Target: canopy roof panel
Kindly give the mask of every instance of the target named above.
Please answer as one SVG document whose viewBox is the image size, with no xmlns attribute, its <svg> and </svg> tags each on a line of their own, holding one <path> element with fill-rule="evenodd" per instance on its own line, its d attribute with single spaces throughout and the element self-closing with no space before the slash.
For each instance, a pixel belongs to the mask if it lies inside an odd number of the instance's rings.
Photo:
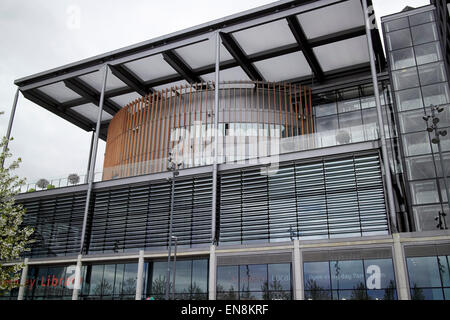
<svg viewBox="0 0 450 320">
<path fill-rule="evenodd" d="M 100 96 L 102 76 L 100 70 L 107 63 L 110 70 L 106 87 L 101 138 L 105 140 L 109 120 L 124 106 L 132 100 L 149 93 L 174 86 L 207 81 L 214 81 L 216 32 L 219 32 L 222 43 L 220 59 L 221 81 L 261 80 L 270 81 L 284 81 L 304 83 L 323 83 L 345 70 L 346 74 L 370 72 L 362 5 L 359 0 L 283 0 L 207 23 L 47 71 L 14 81 L 25 97 L 85 130 L 94 130 Z M 373 45 L 378 58 L 377 65 L 385 68 L 385 58 L 378 32 L 375 28 L 372 32 Z"/>
</svg>

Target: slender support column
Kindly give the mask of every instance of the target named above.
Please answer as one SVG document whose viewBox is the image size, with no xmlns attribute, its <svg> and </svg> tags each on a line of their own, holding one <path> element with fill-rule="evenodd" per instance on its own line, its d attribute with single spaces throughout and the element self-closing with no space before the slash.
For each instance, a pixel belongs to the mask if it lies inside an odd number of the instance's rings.
<svg viewBox="0 0 450 320">
<path fill-rule="evenodd" d="M 16 110 L 19 94 L 19 88 L 17 88 L 13 104 L 10 116 L 7 130 L 6 134 L 7 142 L 3 149 L 4 152 L 8 146 L 9 140 L 11 135 L 12 127 Z M 6 159 L 3 159 L 3 160 L 1 164 L 2 169 L 4 166 L 4 160 Z"/>
<path fill-rule="evenodd" d="M 175 300 L 175 296 L 176 280 L 176 269 L 177 251 L 177 237 L 173 237 L 175 242 L 174 257 L 173 267 L 173 271 L 172 290 L 172 300 Z"/>
<path fill-rule="evenodd" d="M 294 299 L 297 300 L 304 300 L 304 295 L 303 272 L 303 261 L 299 246 L 299 240 L 294 240 L 293 264 L 294 282 Z"/>
<path fill-rule="evenodd" d="M 144 255 L 144 250 L 140 250 L 139 253 L 138 267 L 137 276 L 136 295 L 135 301 L 136 300 L 141 300 L 142 296 L 144 281 Z"/>
<path fill-rule="evenodd" d="M 208 290 L 209 294 L 208 300 L 216 300 L 216 276 L 217 268 L 216 251 L 216 247 L 213 243 L 210 247 L 209 269 L 209 286 Z"/>
<path fill-rule="evenodd" d="M 81 238 L 80 253 L 82 253 L 85 241 L 85 237 L 87 221 L 89 211 L 92 189 L 94 178 L 95 167 L 99 136 L 103 107 L 105 93 L 107 80 L 108 69 L 108 65 L 104 65 L 103 74 L 103 80 L 101 93 L 100 100 L 98 108 L 98 113 L 95 134 L 94 142 L 92 151 L 90 157 L 90 165 L 88 179 L 88 187 L 84 214 L 82 230 Z"/>
<path fill-rule="evenodd" d="M 26 282 L 28 271 L 28 264 L 29 258 L 25 258 L 24 261 L 24 267 L 22 270 L 22 271 L 19 290 L 18 295 L 18 299 L 16 300 L 23 300 L 26 287 Z"/>
<path fill-rule="evenodd" d="M 81 258 L 82 260 L 82 256 L 80 253 L 77 258 L 77 263 L 75 269 L 75 278 L 72 296 L 72 300 L 78 300 L 79 292 L 81 288 L 81 271 L 82 263 Z"/>
<path fill-rule="evenodd" d="M 91 140 L 90 146 L 89 153 L 88 165 L 86 174 L 85 178 L 85 182 L 87 185 L 88 181 L 89 173 L 91 166 L 91 158 L 93 146 L 95 135 L 95 131 L 92 131 Z"/>
<path fill-rule="evenodd" d="M 169 301 L 170 291 L 170 276 L 171 272 L 170 267 L 171 254 L 172 244 L 172 235 L 173 215 L 174 201 L 175 183 L 175 179 L 178 172 L 177 169 L 177 164 L 175 164 L 175 168 L 173 172 L 172 180 L 171 193 L 171 199 L 169 227 L 168 257 L 167 266 L 166 282 L 165 293 L 165 299 Z"/>
<path fill-rule="evenodd" d="M 217 179 L 218 157 L 218 134 L 219 112 L 219 93 L 220 71 L 220 46 L 221 40 L 219 30 L 216 33 L 216 50 L 215 73 L 215 93 L 214 116 L 214 148 L 213 154 L 212 193 L 212 209 L 211 216 L 212 214 L 211 227 L 211 239 L 213 244 L 216 243 L 216 217 L 217 195 Z"/>
<path fill-rule="evenodd" d="M 374 54 L 372 41 L 369 12 L 367 6 L 367 0 L 362 1 L 365 17 L 366 34 L 368 46 L 371 71 L 376 103 L 379 131 L 380 134 L 382 157 L 384 165 L 385 176 L 385 180 L 391 224 L 391 233 L 396 233 L 398 230 L 397 225 L 396 210 L 392 182 L 389 159 L 386 144 L 386 138 L 384 128 L 384 123 L 382 115 L 382 110 L 377 77 Z"/>
<path fill-rule="evenodd" d="M 400 240 L 400 234 L 397 233 L 393 234 L 394 246 L 393 255 L 394 253 L 394 265 L 397 282 L 397 291 L 399 300 L 410 300 L 408 280 L 406 275 L 407 271 L 404 254 L 402 246 Z"/>
</svg>

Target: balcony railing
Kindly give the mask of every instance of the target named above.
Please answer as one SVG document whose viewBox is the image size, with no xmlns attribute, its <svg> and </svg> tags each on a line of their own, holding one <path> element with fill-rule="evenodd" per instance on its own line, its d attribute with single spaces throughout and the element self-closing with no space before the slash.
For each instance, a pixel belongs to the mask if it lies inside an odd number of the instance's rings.
<svg viewBox="0 0 450 320">
<path fill-rule="evenodd" d="M 255 135 L 239 136 L 224 136 L 219 133 L 218 150 L 218 164 L 233 163 L 247 163 L 251 165 L 267 164 L 267 157 L 271 157 L 271 163 L 275 162 L 278 155 L 351 144 L 379 140 L 379 131 L 376 124 L 350 127 L 344 129 L 332 130 L 285 138 L 275 137 L 267 137 Z M 96 172 L 94 181 L 114 179 L 163 172 L 167 171 L 168 157 L 148 161 L 132 163 L 118 166 L 104 168 L 104 172 Z M 213 143 L 196 143 L 202 147 L 197 150 L 191 151 L 192 139 L 185 141 L 181 140 L 176 143 L 172 151 L 174 160 L 178 163 L 182 163 L 182 168 L 200 167 L 213 164 Z M 67 177 L 49 180 L 51 185 L 57 188 L 86 183 L 86 175 L 81 175 L 78 184 L 71 184 Z M 32 189 L 41 190 L 34 182 L 22 187 L 21 192 L 28 192 Z"/>
</svg>

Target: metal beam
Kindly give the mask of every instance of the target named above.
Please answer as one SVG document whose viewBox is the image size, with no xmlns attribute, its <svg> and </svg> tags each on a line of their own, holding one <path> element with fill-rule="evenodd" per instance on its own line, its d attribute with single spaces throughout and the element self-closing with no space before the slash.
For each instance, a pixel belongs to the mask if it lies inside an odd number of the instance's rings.
<svg viewBox="0 0 450 320">
<path fill-rule="evenodd" d="M 192 83 L 198 83 L 202 81 L 198 75 L 194 73 L 192 69 L 173 51 L 167 51 L 162 54 L 165 61 L 183 77 L 187 82 Z"/>
<path fill-rule="evenodd" d="M 221 32 L 219 32 L 223 44 L 239 65 L 249 77 L 252 81 L 260 81 L 264 80 L 263 76 L 259 72 L 252 64 L 238 44 L 231 35 Z"/>
<path fill-rule="evenodd" d="M 302 51 L 313 72 L 315 76 L 319 82 L 323 82 L 325 78 L 324 73 L 312 49 L 308 44 L 308 40 L 296 16 L 291 16 L 286 18 L 290 29 Z"/>
<path fill-rule="evenodd" d="M 99 105 L 100 94 L 93 88 L 83 81 L 76 78 L 72 78 L 64 81 L 65 86 L 80 95 L 88 100 L 97 106 Z M 114 102 L 105 99 L 103 107 L 105 111 L 114 116 L 121 108 L 121 107 Z"/>
<path fill-rule="evenodd" d="M 81 237 L 80 254 L 82 254 L 84 249 L 87 224 L 87 220 L 89 215 L 91 201 L 90 201 L 94 180 L 95 167 L 97 152 L 99 135 L 100 131 L 101 123 L 102 113 L 104 102 L 104 98 L 106 87 L 108 71 L 108 66 L 106 63 L 103 68 L 103 77 L 102 88 L 100 98 L 96 126 L 93 148 L 92 152 L 90 156 L 91 158 L 90 162 L 91 164 L 89 172 L 88 181 L 88 187 L 85 206 Z"/>
<path fill-rule="evenodd" d="M 37 104 L 60 117 L 87 131 L 92 130 L 93 124 L 89 119 L 84 119 L 87 121 L 79 120 L 84 118 L 77 115 L 77 118 L 58 108 L 58 105 L 53 103 L 49 100 L 45 94 L 41 94 L 34 90 L 35 91 L 26 91 L 22 92 L 23 96 L 29 100 Z"/>
<path fill-rule="evenodd" d="M 113 74 L 128 86 L 142 96 L 146 96 L 150 91 L 153 91 L 146 86 L 139 80 L 137 76 L 132 73 L 133 72 L 129 70 L 124 66 L 120 65 L 116 65 L 114 66 L 110 66 L 110 68 Z"/>
</svg>

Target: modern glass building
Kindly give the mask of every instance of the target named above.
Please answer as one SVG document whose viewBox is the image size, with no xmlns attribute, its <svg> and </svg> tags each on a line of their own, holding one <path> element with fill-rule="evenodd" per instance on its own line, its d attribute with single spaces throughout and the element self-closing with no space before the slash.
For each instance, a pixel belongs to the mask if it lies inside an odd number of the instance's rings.
<svg viewBox="0 0 450 320">
<path fill-rule="evenodd" d="M 23 96 L 84 130 L 93 132 L 89 163 L 95 164 L 98 139 L 107 141 L 102 178 L 94 179 L 94 165 L 89 166 L 86 181 L 54 189 L 20 193 L 15 199 L 27 209 L 25 224 L 34 226 L 36 241 L 25 258 L 20 289 L 2 293 L 1 299 L 165 299 L 169 248 L 171 252 L 169 299 L 203 299 L 392 300 L 431 299 L 450 300 L 450 232 L 446 229 L 449 210 L 445 178 L 450 176 L 450 135 L 440 137 L 440 151 L 423 118 L 431 114 L 432 105 L 439 107 L 439 130 L 450 129 L 448 30 L 449 16 L 445 1 L 434 1 L 425 7 L 413 8 L 382 18 L 380 29 L 373 25 L 371 1 L 348 0 L 292 1 L 284 0 L 15 81 Z"/>
</svg>

